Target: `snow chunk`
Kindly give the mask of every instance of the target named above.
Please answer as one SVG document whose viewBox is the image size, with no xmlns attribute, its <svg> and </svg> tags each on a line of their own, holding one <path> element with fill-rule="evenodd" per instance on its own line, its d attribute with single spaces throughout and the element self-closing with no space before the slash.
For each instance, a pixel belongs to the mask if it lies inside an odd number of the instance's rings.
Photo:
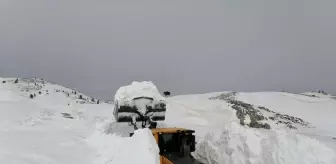
<svg viewBox="0 0 336 164">
<path fill-rule="evenodd" d="M 220 135 L 216 135 L 210 132 L 205 138 L 201 140 L 197 146 L 196 151 L 193 155 L 202 162 L 216 164 L 224 163 L 239 164 L 318 164 L 336 164 L 336 157 L 335 152 L 316 140 L 302 135 L 284 131 L 276 131 L 244 128 L 237 123 L 232 123 L 224 127 L 223 131 Z"/>
<path fill-rule="evenodd" d="M 150 129 L 140 129 L 135 131 L 133 137 L 122 137 L 115 134 L 106 134 L 106 128 L 108 128 L 108 123 L 102 123 L 97 129 L 87 140 L 90 145 L 97 149 L 96 160 L 95 158 L 94 164 L 124 164 L 128 163 L 151 164 L 160 164 L 159 152 L 159 148 Z"/>
<path fill-rule="evenodd" d="M 115 158 L 113 163 L 120 164 L 130 163 L 151 164 L 160 164 L 159 148 L 153 135 L 151 131 L 151 130 L 147 129 L 142 129 L 136 130 L 133 136 L 127 139 L 129 140 L 123 144 L 123 148 L 119 152 L 120 154 Z M 131 157 L 129 156 L 132 155 Z"/>
</svg>

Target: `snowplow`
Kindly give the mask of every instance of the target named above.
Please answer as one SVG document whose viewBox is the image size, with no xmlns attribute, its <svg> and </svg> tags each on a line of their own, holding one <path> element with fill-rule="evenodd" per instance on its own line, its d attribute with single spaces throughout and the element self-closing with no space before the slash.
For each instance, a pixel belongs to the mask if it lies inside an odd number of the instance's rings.
<svg viewBox="0 0 336 164">
<path fill-rule="evenodd" d="M 191 152 L 195 152 L 195 137 L 193 133 L 196 131 L 188 129 L 180 128 L 153 128 L 155 129 L 151 129 L 155 139 L 156 140 L 160 150 L 160 164 L 200 164 L 202 163 L 198 161 L 192 157 Z"/>
<path fill-rule="evenodd" d="M 165 121 L 166 103 L 164 100 L 157 96 L 151 96 L 147 94 L 141 95 L 141 92 L 138 92 L 137 96 L 133 96 L 126 99 L 121 99 L 116 93 L 114 115 L 116 122 L 120 123 L 125 122 L 129 123 L 129 126 L 133 126 L 134 130 L 141 128 L 149 128 L 151 131 L 158 145 L 160 152 L 160 164 L 202 164 L 191 156 L 191 152 L 195 152 L 195 131 L 190 129 L 170 127 L 166 128 L 157 128 L 157 121 Z M 129 91 L 133 89 L 125 89 L 124 87 L 124 91 Z M 130 132 L 130 136 L 134 135 Z M 139 121 L 140 125 L 138 126 Z"/>
</svg>

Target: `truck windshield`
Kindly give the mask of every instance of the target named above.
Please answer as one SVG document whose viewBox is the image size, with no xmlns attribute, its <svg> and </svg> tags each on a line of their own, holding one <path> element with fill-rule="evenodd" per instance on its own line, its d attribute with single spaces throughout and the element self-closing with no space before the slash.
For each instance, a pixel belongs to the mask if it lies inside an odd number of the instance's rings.
<svg viewBox="0 0 336 164">
<path fill-rule="evenodd" d="M 159 143 L 160 151 L 163 152 L 178 152 L 179 150 L 178 138 L 178 134 L 161 134 L 159 137 Z"/>
</svg>

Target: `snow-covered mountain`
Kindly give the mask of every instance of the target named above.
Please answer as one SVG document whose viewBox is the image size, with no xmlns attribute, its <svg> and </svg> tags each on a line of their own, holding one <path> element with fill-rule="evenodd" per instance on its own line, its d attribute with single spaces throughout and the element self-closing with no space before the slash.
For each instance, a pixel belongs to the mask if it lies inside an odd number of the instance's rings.
<svg viewBox="0 0 336 164">
<path fill-rule="evenodd" d="M 0 78 L 0 89 L 7 92 L 6 95 L 11 94 L 12 96 L 16 96 L 16 98 L 25 98 L 36 99 L 50 102 L 51 101 L 55 102 L 55 100 L 61 100 L 60 103 L 69 102 L 67 103 L 72 103 L 91 104 L 100 103 L 98 99 L 88 96 L 82 93 L 75 90 L 71 89 L 37 78 Z M 59 97 L 53 100 L 51 98 Z M 4 94 L 4 92 L 1 93 Z"/>
<path fill-rule="evenodd" d="M 270 164 L 274 163 L 279 164 L 291 163 L 296 164 L 329 164 L 336 163 L 336 120 L 336 101 L 333 96 L 326 94 L 313 92 L 297 94 L 278 92 L 257 92 L 251 93 L 218 92 L 195 95 L 184 95 L 168 97 L 166 119 L 160 126 L 171 126 L 191 128 L 196 130 L 197 143 L 197 151 L 192 155 L 205 163 L 216 163 Z M 95 164 L 138 163 L 156 163 L 157 157 L 155 146 L 147 131 L 139 131 L 132 137 L 128 137 L 128 133 L 133 129 L 126 124 L 116 124 L 113 117 L 113 103 L 105 103 L 101 100 L 97 104 L 98 100 L 74 90 L 36 78 L 28 79 L 0 78 L 0 163 L 7 163 L 24 164 L 33 163 L 54 164 L 58 163 L 71 164 L 79 163 L 86 164 Z M 133 154 L 132 159 L 128 154 Z"/>
<path fill-rule="evenodd" d="M 93 103 L 91 97 L 85 95 L 79 92 L 39 79 L 26 79 L 6 78 L 0 78 L 0 91 L 0 163 L 26 164 L 29 163 L 82 163 L 87 164 L 92 163 L 86 158 L 90 158 L 94 155 L 90 148 L 86 144 L 83 139 L 91 134 L 92 129 L 95 129 L 95 120 L 106 119 L 112 115 L 110 113 L 113 108 L 111 104 L 101 103 Z"/>
</svg>

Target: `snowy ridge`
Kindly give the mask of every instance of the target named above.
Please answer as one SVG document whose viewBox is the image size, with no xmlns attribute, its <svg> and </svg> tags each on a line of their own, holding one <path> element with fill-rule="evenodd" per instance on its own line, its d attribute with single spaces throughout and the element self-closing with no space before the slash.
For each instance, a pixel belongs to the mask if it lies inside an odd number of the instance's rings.
<svg viewBox="0 0 336 164">
<path fill-rule="evenodd" d="M 335 109 L 336 105 L 336 101 L 330 97 L 311 97 L 297 94 L 277 92 L 263 92 L 259 93 L 240 93 L 236 99 L 259 106 L 263 106 L 268 108 L 273 111 L 301 118 L 310 123 L 313 128 L 321 130 L 331 135 L 336 136 L 336 130 L 334 130 L 336 126 L 336 121 L 333 121 L 336 115 Z M 305 128 L 301 128 L 301 130 L 308 130 Z"/>
<path fill-rule="evenodd" d="M 72 89 L 67 88 L 56 84 L 51 83 L 45 80 L 37 78 L 0 78 L 0 89 L 2 90 L 0 94 L 12 95 L 11 97 L 15 95 L 17 97 L 10 99 L 12 100 L 23 99 L 21 98 L 39 99 L 42 101 L 54 101 L 50 99 L 54 97 L 59 97 L 59 99 L 64 99 L 58 103 L 63 103 L 66 101 L 83 104 L 88 104 L 103 103 L 99 100 Z M 3 92 L 11 92 L 9 94 Z M 1 97 L 4 98 L 4 96 Z"/>
<path fill-rule="evenodd" d="M 212 97 L 209 99 L 214 100 L 223 100 L 230 104 L 232 109 L 236 111 L 237 118 L 240 119 L 240 124 L 243 125 L 248 125 L 249 127 L 256 128 L 262 128 L 269 129 L 271 128 L 270 124 L 274 127 L 279 125 L 283 125 L 288 128 L 293 129 L 297 129 L 298 126 L 305 127 L 309 127 L 310 123 L 307 122 L 300 118 L 279 113 L 272 110 L 266 107 L 262 106 L 258 106 L 244 102 L 243 100 L 237 100 L 236 96 L 239 96 L 239 93 L 234 92 L 230 92 L 228 93 L 223 93 L 218 96 Z"/>
<path fill-rule="evenodd" d="M 306 92 L 299 94 L 302 95 L 309 96 L 310 97 L 325 98 L 330 98 L 335 97 L 333 95 L 329 94 L 326 93 L 322 91 L 317 91 L 319 92 Z"/>
</svg>

